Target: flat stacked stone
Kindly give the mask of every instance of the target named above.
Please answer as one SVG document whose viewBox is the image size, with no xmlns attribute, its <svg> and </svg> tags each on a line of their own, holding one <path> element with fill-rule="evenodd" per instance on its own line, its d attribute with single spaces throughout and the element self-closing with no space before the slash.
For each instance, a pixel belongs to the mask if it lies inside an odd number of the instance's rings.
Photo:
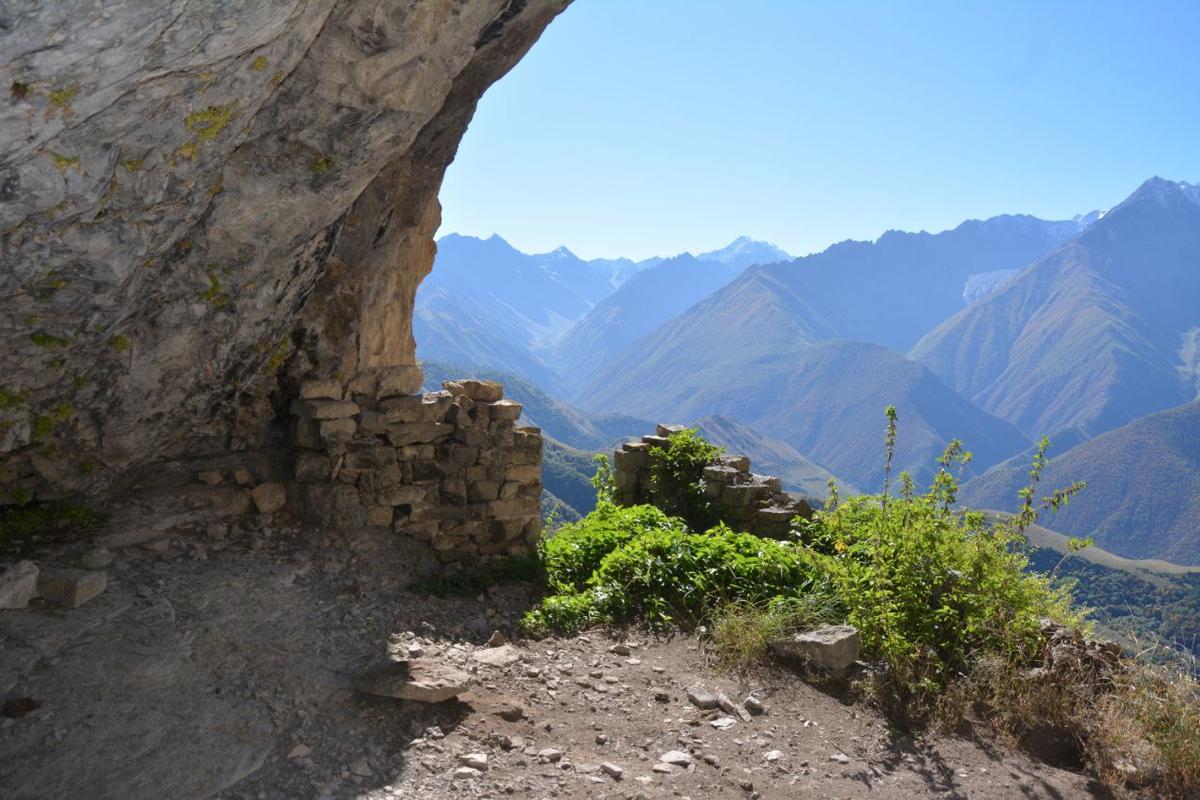
<svg viewBox="0 0 1200 800">
<path fill-rule="evenodd" d="M 704 467 L 702 475 L 703 492 L 713 505 L 719 519 L 735 529 L 770 538 L 784 539 L 789 535 L 791 520 L 795 517 L 811 518 L 813 507 L 804 499 L 794 498 L 782 490 L 781 480 L 777 477 L 750 473 L 750 459 L 743 455 L 720 455 Z M 614 452 L 615 502 L 624 505 L 656 502 L 649 484 L 655 447 L 665 447 L 671 435 L 685 429 L 682 425 L 658 424 L 655 433 L 625 443 Z"/>
<path fill-rule="evenodd" d="M 465 379 L 445 382 L 442 391 L 419 393 L 419 368 L 401 368 L 354 379 L 345 392 L 333 381 L 313 381 L 303 384 L 292 408 L 297 452 L 294 474 L 306 513 L 329 524 L 386 526 L 426 541 L 448 561 L 528 552 L 540 533 L 542 439 L 540 429 L 517 425 L 523 405 L 503 397 L 503 387 L 497 382 Z"/>
</svg>

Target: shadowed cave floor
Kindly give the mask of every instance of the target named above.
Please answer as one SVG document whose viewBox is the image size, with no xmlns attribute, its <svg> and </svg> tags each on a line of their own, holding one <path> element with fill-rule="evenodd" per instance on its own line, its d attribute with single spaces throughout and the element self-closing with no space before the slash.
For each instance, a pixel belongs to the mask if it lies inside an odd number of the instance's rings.
<svg viewBox="0 0 1200 800">
<path fill-rule="evenodd" d="M 655 639 L 631 631 L 629 656 L 610 651 L 616 641 L 597 631 L 571 638 L 516 642 L 517 661 L 497 668 L 471 658 L 494 629 L 511 633 L 534 588 L 526 585 L 497 586 L 477 598 L 436 598 L 408 590 L 412 580 L 437 568 L 430 554 L 415 543 L 378 531 L 342 536 L 287 529 L 270 535 L 244 533 L 222 542 L 174 534 L 117 549 L 106 592 L 76 610 L 63 611 L 37 601 L 26 610 L 0 612 L 0 693 L 4 698 L 31 697 L 41 706 L 18 718 L 0 718 L 0 796 L 7 798 L 360 798 L 525 797 L 596 798 L 675 797 L 868 797 L 1065 798 L 1093 796 L 1087 776 L 1037 763 L 1024 756 L 953 737 L 914 742 L 893 736 L 874 710 L 848 704 L 781 671 L 766 670 L 746 685 L 712 672 L 694 638 Z M 358 694 L 349 683 L 358 670 L 382 657 L 390 640 L 473 673 L 474 685 L 462 698 L 433 706 Z M 696 684 L 741 699 L 753 691 L 768 712 L 719 731 L 708 723 L 725 714 L 691 707 L 685 691 Z M 86 546 L 76 543 L 39 556 L 40 563 L 73 566 Z M 466 753 L 486 753 L 488 767 L 480 776 L 454 779 Z M 653 771 L 661 754 L 689 750 L 692 765 L 666 773 Z M 604 761 L 621 767 L 620 781 L 599 767 Z M 118 532 L 109 541 L 138 539 Z"/>
</svg>

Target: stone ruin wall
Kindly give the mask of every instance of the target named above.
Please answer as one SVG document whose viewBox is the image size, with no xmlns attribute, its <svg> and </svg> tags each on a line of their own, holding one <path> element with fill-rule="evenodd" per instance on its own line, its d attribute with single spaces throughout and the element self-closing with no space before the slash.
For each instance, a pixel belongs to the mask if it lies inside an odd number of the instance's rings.
<svg viewBox="0 0 1200 800">
<path fill-rule="evenodd" d="M 743 455 L 726 455 L 722 454 L 704 467 L 702 480 L 704 494 L 711 502 L 717 518 L 734 529 L 773 539 L 785 539 L 789 535 L 791 519 L 798 516 L 810 519 L 814 510 L 807 501 L 793 497 L 783 490 L 780 478 L 750 473 L 750 459 Z M 684 430 L 686 426 L 659 424 L 655 433 L 625 443 L 614 452 L 615 501 L 623 506 L 644 503 L 657 504 L 651 477 L 654 449 L 666 447 L 671 434 Z"/>
<path fill-rule="evenodd" d="M 344 391 L 337 381 L 314 381 L 302 385 L 300 398 L 293 403 L 293 441 L 296 446 L 294 481 L 289 497 L 297 514 L 310 522 L 329 525 L 386 527 L 429 543 L 443 560 L 477 560 L 528 552 L 540 533 L 542 437 L 539 428 L 516 425 L 523 405 L 504 398 L 500 383 L 473 380 L 445 381 L 443 392 L 411 393 L 413 380 L 420 386 L 420 368 L 408 368 L 375 382 L 359 380 Z"/>
</svg>

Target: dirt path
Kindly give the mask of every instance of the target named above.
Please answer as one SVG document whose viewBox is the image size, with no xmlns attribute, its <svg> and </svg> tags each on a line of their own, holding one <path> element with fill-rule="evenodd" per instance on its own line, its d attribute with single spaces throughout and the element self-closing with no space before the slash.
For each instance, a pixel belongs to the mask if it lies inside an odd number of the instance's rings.
<svg viewBox="0 0 1200 800">
<path fill-rule="evenodd" d="M 784 672 L 767 672 L 748 685 L 714 675 L 692 638 L 612 640 L 601 633 L 511 645 L 483 657 L 512 662 L 493 667 L 477 658 L 492 630 L 511 632 L 532 587 L 494 587 L 478 598 L 440 600 L 407 590 L 410 581 L 434 567 L 429 554 L 390 536 L 355 536 L 353 546 L 339 537 L 293 531 L 237 535 L 226 541 L 166 537 L 118 550 L 106 592 L 79 609 L 63 611 L 38 603 L 23 611 L 0 611 L 0 699 L 32 697 L 41 706 L 18 718 L 0 718 L 0 796 L 17 800 L 37 798 L 365 798 L 555 797 L 564 798 L 727 798 L 868 797 L 1070 798 L 1091 796 L 1088 778 L 955 738 L 917 743 L 892 738 L 879 716 L 861 705 L 848 705 Z M 352 677 L 390 648 L 462 668 L 475 683 L 462 699 L 433 706 L 362 695 L 351 688 Z M 753 693 L 766 712 L 743 720 L 722 711 L 697 709 L 686 697 L 690 687 L 723 692 L 739 703 Z M 69 548 L 40 556 L 43 563 L 73 566 L 83 551 Z"/>
</svg>

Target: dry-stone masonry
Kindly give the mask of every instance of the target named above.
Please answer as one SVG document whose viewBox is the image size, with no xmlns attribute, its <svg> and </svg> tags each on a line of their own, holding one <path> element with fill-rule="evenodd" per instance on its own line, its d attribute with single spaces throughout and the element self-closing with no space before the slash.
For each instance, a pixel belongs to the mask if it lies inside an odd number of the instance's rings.
<svg viewBox="0 0 1200 800">
<path fill-rule="evenodd" d="M 445 381 L 443 392 L 413 393 L 421 381 L 419 368 L 395 370 L 371 380 L 357 380 L 345 391 L 336 380 L 304 383 L 292 408 L 294 420 L 296 511 L 309 521 L 346 526 L 373 525 L 389 527 L 428 542 L 445 560 L 478 559 L 527 552 L 540 532 L 542 438 L 539 428 L 518 426 L 522 404 L 504 398 L 500 383 L 473 380 Z"/>
<path fill-rule="evenodd" d="M 770 538 L 782 539 L 788 536 L 791 521 L 795 516 L 812 517 L 812 507 L 804 500 L 795 498 L 783 491 L 780 478 L 750 473 L 750 459 L 743 455 L 720 455 L 703 469 L 704 494 L 712 503 L 718 518 L 734 529 Z M 665 448 L 672 434 L 684 430 L 685 426 L 658 424 L 655 434 L 624 443 L 614 454 L 615 501 L 620 504 L 657 503 L 650 476 L 656 448 Z"/>
</svg>

